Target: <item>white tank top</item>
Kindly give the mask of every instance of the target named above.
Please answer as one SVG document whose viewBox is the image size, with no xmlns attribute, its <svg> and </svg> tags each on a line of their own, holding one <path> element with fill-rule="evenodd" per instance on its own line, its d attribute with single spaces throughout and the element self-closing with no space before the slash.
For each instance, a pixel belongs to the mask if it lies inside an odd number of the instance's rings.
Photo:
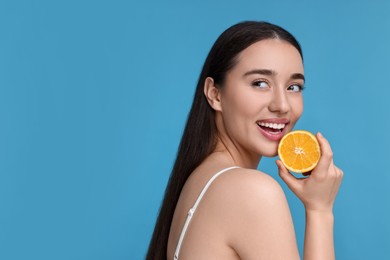
<svg viewBox="0 0 390 260">
<path fill-rule="evenodd" d="M 223 173 L 227 171 L 232 169 L 239 168 L 241 168 L 237 166 L 233 166 L 233 167 L 226 168 L 218 172 L 207 182 L 205 186 L 202 190 L 195 203 L 192 208 L 188 211 L 187 217 L 181 233 L 179 239 L 175 252 L 174 256 L 174 260 L 178 260 L 181 246 L 186 232 L 193 215 L 194 214 L 199 203 L 209 187 L 215 179 Z"/>
</svg>

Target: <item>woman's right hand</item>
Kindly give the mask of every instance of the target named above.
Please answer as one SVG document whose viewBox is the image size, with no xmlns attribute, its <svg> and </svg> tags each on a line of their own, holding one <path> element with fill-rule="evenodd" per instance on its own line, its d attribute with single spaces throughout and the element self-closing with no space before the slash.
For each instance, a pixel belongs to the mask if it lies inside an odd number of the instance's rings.
<svg viewBox="0 0 390 260">
<path fill-rule="evenodd" d="M 334 202 L 342 180 L 343 175 L 343 171 L 333 164 L 333 154 L 330 146 L 327 140 L 318 132 L 317 139 L 319 142 L 321 150 L 321 157 L 316 167 L 307 178 L 297 178 L 289 172 L 280 160 L 276 161 L 279 171 L 279 175 L 288 186 L 304 204 L 306 211 L 311 211 L 332 212 Z"/>
</svg>

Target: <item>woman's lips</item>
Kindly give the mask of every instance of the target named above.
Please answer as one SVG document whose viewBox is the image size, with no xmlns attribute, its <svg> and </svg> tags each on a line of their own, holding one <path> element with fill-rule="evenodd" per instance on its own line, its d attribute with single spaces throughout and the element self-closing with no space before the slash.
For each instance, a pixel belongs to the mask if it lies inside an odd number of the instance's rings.
<svg viewBox="0 0 390 260">
<path fill-rule="evenodd" d="M 266 120 L 258 121 L 257 124 L 259 131 L 268 139 L 272 141 L 280 141 L 280 140 L 285 134 L 287 128 L 286 127 L 290 120 L 286 119 L 268 119 Z"/>
</svg>

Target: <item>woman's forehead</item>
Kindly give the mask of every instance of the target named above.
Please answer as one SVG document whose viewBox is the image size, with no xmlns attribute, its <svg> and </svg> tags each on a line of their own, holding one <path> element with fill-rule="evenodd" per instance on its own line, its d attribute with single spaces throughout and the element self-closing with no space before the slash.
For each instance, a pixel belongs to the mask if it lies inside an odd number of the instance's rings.
<svg viewBox="0 0 390 260">
<path fill-rule="evenodd" d="M 285 41 L 277 39 L 267 39 L 255 43 L 246 48 L 239 54 L 235 68 L 238 70 L 247 70 L 266 69 L 281 73 L 299 73 L 303 74 L 304 69 L 303 66 L 302 58 L 298 50 L 291 44 Z"/>
</svg>

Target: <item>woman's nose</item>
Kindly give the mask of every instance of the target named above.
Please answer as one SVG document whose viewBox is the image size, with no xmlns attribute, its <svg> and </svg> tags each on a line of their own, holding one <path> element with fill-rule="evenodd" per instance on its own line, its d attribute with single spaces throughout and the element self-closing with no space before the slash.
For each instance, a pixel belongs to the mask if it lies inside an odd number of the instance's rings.
<svg viewBox="0 0 390 260">
<path fill-rule="evenodd" d="M 284 90 L 278 90 L 273 92 L 273 96 L 272 99 L 269 104 L 269 110 L 272 112 L 283 114 L 287 113 L 290 109 L 290 105 L 288 101 L 287 94 Z"/>
</svg>

